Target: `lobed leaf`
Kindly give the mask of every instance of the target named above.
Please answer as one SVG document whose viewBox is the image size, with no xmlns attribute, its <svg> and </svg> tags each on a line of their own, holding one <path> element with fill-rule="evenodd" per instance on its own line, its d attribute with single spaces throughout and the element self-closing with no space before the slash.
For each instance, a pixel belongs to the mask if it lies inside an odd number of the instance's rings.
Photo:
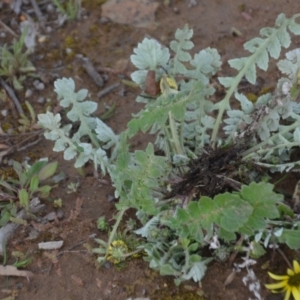
<svg viewBox="0 0 300 300">
<path fill-rule="evenodd" d="M 138 47 L 134 49 L 134 54 L 130 56 L 131 61 L 138 69 L 145 70 L 154 70 L 160 66 L 165 67 L 170 57 L 170 54 L 168 48 L 162 48 L 156 40 L 145 38 L 142 42 L 138 44 Z"/>
<path fill-rule="evenodd" d="M 245 201 L 243 201 L 239 195 L 227 193 L 217 195 L 214 199 L 218 207 L 219 215 L 217 218 L 216 223 L 218 224 L 227 231 L 232 232 L 237 232 L 248 220 L 253 211 L 253 209 L 250 204 Z"/>
</svg>

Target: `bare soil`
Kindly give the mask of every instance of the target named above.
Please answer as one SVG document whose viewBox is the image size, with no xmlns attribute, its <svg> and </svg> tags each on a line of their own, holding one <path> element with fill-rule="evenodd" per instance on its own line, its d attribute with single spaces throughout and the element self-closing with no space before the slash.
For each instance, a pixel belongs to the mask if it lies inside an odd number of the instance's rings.
<svg viewBox="0 0 300 300">
<path fill-rule="evenodd" d="M 93 176 L 92 166 L 88 165 L 85 169 L 85 176 L 80 176 L 71 163 L 64 161 L 61 153 L 54 153 L 52 143 L 43 139 L 40 143 L 20 152 L 15 151 L 5 158 L 1 169 L 6 170 L 5 162 L 12 158 L 20 161 L 27 157 L 33 162 L 40 157 L 48 157 L 50 161 L 59 161 L 59 170 L 64 172 L 67 178 L 54 189 L 44 211 L 25 226 L 20 226 L 7 244 L 8 264 L 14 262 L 10 254 L 13 251 L 27 252 L 34 261 L 26 268 L 35 274 L 28 282 L 25 278 L 18 277 L 0 278 L 0 299 L 81 300 L 85 299 L 110 300 L 122 300 L 139 297 L 162 300 L 167 299 L 186 299 L 239 300 L 254 297 L 242 282 L 243 272 L 237 274 L 231 284 L 224 288 L 224 283 L 232 269 L 225 263 L 216 263 L 211 264 L 203 281 L 200 286 L 192 282 L 186 282 L 179 287 L 175 286 L 171 277 L 161 277 L 149 268 L 141 258 L 130 260 L 120 269 L 108 264 L 99 269 L 95 266 L 96 257 L 87 250 L 87 246 L 94 247 L 95 243 L 90 236 L 94 234 L 99 238 L 107 237 L 96 228 L 96 220 L 103 215 L 113 224 L 113 216 L 116 210 L 109 198 L 114 192 L 108 177 L 100 181 Z M 101 20 L 101 1 L 83 0 L 84 16 L 81 20 L 68 23 L 50 33 L 45 33 L 48 39 L 37 44 L 36 50 L 31 59 L 46 87 L 41 91 L 35 91 L 29 99 L 37 114 L 45 111 L 46 106 L 56 107 L 57 103 L 52 83 L 56 78 L 71 77 L 75 80 L 77 88 L 87 88 L 90 92 L 90 98 L 99 103 L 99 114 L 105 113 L 105 106 L 117 105 L 114 114 L 107 122 L 118 134 L 124 129 L 132 114 L 140 110 L 141 106 L 134 101 L 140 91 L 121 83 L 121 73 L 124 77 L 135 69 L 128 61 L 134 47 L 146 36 L 151 36 L 167 46 L 172 39 L 176 29 L 188 24 L 194 31 L 195 52 L 207 47 L 217 48 L 223 60 L 223 74 L 231 74 L 227 63 L 229 59 L 246 55 L 242 45 L 246 41 L 258 35 L 260 28 L 273 25 L 279 13 L 284 13 L 290 17 L 300 10 L 298 1 L 256 0 L 241 1 L 227 0 L 196 1 L 198 5 L 188 8 L 189 1 L 171 1 L 170 6 L 165 6 L 161 0 L 155 15 L 156 19 L 154 26 L 139 28 L 129 25 L 122 25 Z M 90 59 L 106 79 L 104 88 L 115 83 L 121 84 L 117 88 L 99 100 L 96 95 L 101 90 L 86 73 L 75 54 L 82 54 Z M 269 253 L 259 261 L 255 271 L 262 284 L 267 282 L 268 278 L 267 272 L 260 267 L 272 258 L 272 271 L 283 272 L 287 266 L 280 256 Z M 52 200 L 60 198 L 64 201 L 61 210 L 63 217 L 46 224 L 39 223 L 41 218 L 54 210 Z M 0 19 L 10 27 L 19 22 L 19 17 L 5 4 L 0 12 Z M 63 248 L 58 251 L 47 252 L 38 250 L 37 244 L 42 241 L 62 240 L 64 241 Z M 267 75 L 261 75 L 260 89 L 272 86 L 278 75 L 276 68 L 272 67 Z M 1 126 L 7 128 L 16 126 L 17 120 L 11 111 L 7 117 L 0 116 Z M 149 136 L 140 135 L 133 142 L 134 147 L 143 147 L 149 140 Z M 66 194 L 67 185 L 72 182 L 79 182 L 80 186 L 77 193 Z M 262 286 L 262 294 L 265 299 L 282 299 L 282 295 L 272 295 Z M 0 37 L 0 43 L 10 42 L 12 38 L 7 32 L 6 37 Z M 283 188 L 293 190 L 296 180 L 291 180 Z M 291 48 L 299 47 L 300 39 L 294 37 Z M 287 256 L 293 258 L 300 254 L 285 249 Z M 17 93 L 21 103 L 25 101 L 25 91 Z M 243 34 L 236 37 L 232 32 L 232 26 Z M 27 80 L 24 86 L 32 88 L 32 80 Z M 119 74 L 114 74 L 105 68 L 120 70 Z M 36 238 L 30 239 L 32 231 L 39 232 Z M 44 97 L 47 101 L 42 104 L 38 102 L 39 97 Z M 66 54 L 66 48 L 72 49 L 72 53 Z"/>
</svg>

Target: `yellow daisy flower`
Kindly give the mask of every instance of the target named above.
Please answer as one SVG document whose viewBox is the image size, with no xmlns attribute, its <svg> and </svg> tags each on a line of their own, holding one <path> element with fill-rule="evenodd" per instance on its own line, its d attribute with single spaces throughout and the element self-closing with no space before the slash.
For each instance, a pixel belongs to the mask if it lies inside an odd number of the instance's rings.
<svg viewBox="0 0 300 300">
<path fill-rule="evenodd" d="M 279 275 L 273 274 L 269 271 L 268 273 L 270 277 L 276 280 L 280 280 L 280 282 L 271 284 L 265 284 L 265 287 L 275 293 L 285 292 L 285 295 L 284 300 L 289 300 L 292 294 L 295 300 L 300 300 L 300 267 L 298 262 L 294 260 L 293 263 L 293 270 L 289 269 L 287 269 L 287 275 Z"/>
</svg>

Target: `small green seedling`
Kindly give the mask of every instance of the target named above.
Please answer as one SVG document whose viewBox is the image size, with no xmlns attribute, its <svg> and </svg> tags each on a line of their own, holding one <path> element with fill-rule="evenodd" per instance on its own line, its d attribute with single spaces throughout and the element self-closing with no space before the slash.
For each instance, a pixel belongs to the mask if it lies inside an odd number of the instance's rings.
<svg viewBox="0 0 300 300">
<path fill-rule="evenodd" d="M 109 229 L 109 225 L 107 221 L 106 220 L 105 216 L 102 216 L 98 218 L 97 223 L 97 228 L 102 231 L 108 231 Z"/>
<path fill-rule="evenodd" d="M 34 73 L 36 70 L 32 63 L 30 61 L 28 57 L 30 53 L 30 50 L 23 51 L 25 38 L 27 31 L 28 30 L 24 30 L 19 40 L 15 40 L 12 45 L 11 50 L 6 44 L 0 48 L 0 75 L 8 81 L 17 90 L 22 90 L 23 88 L 22 84 L 26 77 L 27 76 L 34 76 Z"/>
<path fill-rule="evenodd" d="M 21 115 L 19 120 L 18 121 L 20 125 L 18 128 L 19 132 L 23 133 L 32 131 L 38 127 L 36 123 L 37 123 L 36 116 L 35 112 L 31 104 L 27 101 L 25 101 L 25 104 L 30 115 L 30 119 L 24 114 Z"/>
<path fill-rule="evenodd" d="M 30 200 L 37 195 L 42 198 L 48 197 L 53 186 L 47 184 L 43 185 L 41 184 L 53 176 L 57 168 L 57 162 L 48 163 L 47 161 L 37 161 L 31 166 L 25 167 L 20 163 L 14 160 L 13 164 L 13 168 L 18 178 L 9 177 L 8 179 L 0 178 L 0 185 L 1 189 L 0 196 L 0 201 L 1 215 L 0 224 L 2 225 L 15 216 L 18 208 L 25 208 L 28 212 Z"/>
<path fill-rule="evenodd" d="M 57 8 L 60 12 L 61 13 L 66 16 L 68 20 L 72 21 L 76 19 L 80 19 L 81 11 L 81 0 L 66 0 L 68 1 L 64 4 L 62 4 L 60 0 L 53 0 L 53 2 Z"/>
<path fill-rule="evenodd" d="M 12 255 L 16 260 L 16 261 L 13 265 L 18 268 L 24 268 L 29 265 L 32 261 L 32 258 L 28 258 L 27 255 L 29 254 L 24 254 L 20 251 L 14 251 L 13 250 Z"/>
<path fill-rule="evenodd" d="M 73 193 L 77 193 L 78 189 L 80 185 L 78 181 L 77 183 L 71 182 L 72 183 L 68 184 L 67 189 L 68 187 L 67 193 L 69 194 Z"/>
<path fill-rule="evenodd" d="M 58 208 L 62 207 L 62 199 L 60 198 L 55 200 L 54 199 L 53 206 L 56 208 Z"/>
</svg>

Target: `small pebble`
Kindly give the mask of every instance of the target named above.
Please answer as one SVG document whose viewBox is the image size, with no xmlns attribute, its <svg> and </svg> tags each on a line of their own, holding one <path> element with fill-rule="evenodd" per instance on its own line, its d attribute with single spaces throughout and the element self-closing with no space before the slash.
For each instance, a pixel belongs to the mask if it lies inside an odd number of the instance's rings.
<svg viewBox="0 0 300 300">
<path fill-rule="evenodd" d="M 62 210 L 60 209 L 58 209 L 56 213 L 56 215 L 59 220 L 64 218 L 64 214 Z"/>
<path fill-rule="evenodd" d="M 8 114 L 8 110 L 6 109 L 2 110 L 1 109 L 1 113 L 3 117 L 6 117 Z"/>
<path fill-rule="evenodd" d="M 45 87 L 44 83 L 40 82 L 42 81 L 36 80 L 33 82 L 33 86 L 38 90 L 44 90 L 45 88 Z"/>
<path fill-rule="evenodd" d="M 179 7 L 174 7 L 173 10 L 175 14 L 179 14 L 180 12 L 178 8 Z"/>
<path fill-rule="evenodd" d="M 75 57 L 78 58 L 82 59 L 84 57 L 83 54 L 76 54 Z"/>
<path fill-rule="evenodd" d="M 111 263 L 110 262 L 106 262 L 105 261 L 104 266 L 106 269 L 110 269 L 111 267 Z"/>
<path fill-rule="evenodd" d="M 36 239 L 39 235 L 39 231 L 33 228 L 32 227 L 30 231 L 27 239 L 30 240 L 32 240 Z"/>
<path fill-rule="evenodd" d="M 35 58 L 38 60 L 43 60 L 45 58 L 45 54 L 39 54 L 38 56 L 37 54 Z"/>
<path fill-rule="evenodd" d="M 46 28 L 46 32 L 48 33 L 52 32 L 52 27 L 48 26 Z"/>
<path fill-rule="evenodd" d="M 9 159 L 8 161 L 8 165 L 11 166 L 13 165 L 14 161 L 13 159 Z"/>
<path fill-rule="evenodd" d="M 47 250 L 51 250 L 58 249 L 62 247 L 64 242 L 61 240 L 59 241 L 54 241 L 44 242 L 38 243 L 38 248 L 40 249 Z"/>
<path fill-rule="evenodd" d="M 48 13 L 53 13 L 55 10 L 55 8 L 51 3 L 47 5 L 46 10 Z"/>
<path fill-rule="evenodd" d="M 105 17 L 101 17 L 100 19 L 100 23 L 105 24 L 109 22 L 109 19 Z"/>
<path fill-rule="evenodd" d="M 25 93 L 25 98 L 28 98 L 32 96 L 33 92 L 31 89 L 27 89 Z"/>
<path fill-rule="evenodd" d="M 54 69 L 62 66 L 63 65 L 63 61 L 62 60 L 58 60 L 58 62 L 53 65 L 53 67 Z"/>
<path fill-rule="evenodd" d="M 12 28 L 19 28 L 19 25 L 17 20 L 15 19 L 17 18 L 14 18 L 10 20 L 9 26 Z"/>
<path fill-rule="evenodd" d="M 6 33 L 5 32 L 1 32 L 0 35 L 1 38 L 5 38 L 6 37 Z"/>
<path fill-rule="evenodd" d="M 37 99 L 37 103 L 42 104 L 44 104 L 46 100 L 45 101 L 45 97 L 40 97 Z"/>
<path fill-rule="evenodd" d="M 68 54 L 70 54 L 74 51 L 70 48 L 66 48 L 66 53 Z"/>
<path fill-rule="evenodd" d="M 55 220 L 56 219 L 56 215 L 55 212 L 51 212 L 49 213 L 45 216 L 42 218 L 42 223 L 44 223 L 44 224 Z"/>
<path fill-rule="evenodd" d="M 39 37 L 38 40 L 39 43 L 44 43 L 47 39 L 48 38 L 44 35 L 43 35 Z"/>
<path fill-rule="evenodd" d="M 23 287 L 23 283 L 17 283 L 16 286 L 17 289 L 22 289 Z"/>
</svg>

